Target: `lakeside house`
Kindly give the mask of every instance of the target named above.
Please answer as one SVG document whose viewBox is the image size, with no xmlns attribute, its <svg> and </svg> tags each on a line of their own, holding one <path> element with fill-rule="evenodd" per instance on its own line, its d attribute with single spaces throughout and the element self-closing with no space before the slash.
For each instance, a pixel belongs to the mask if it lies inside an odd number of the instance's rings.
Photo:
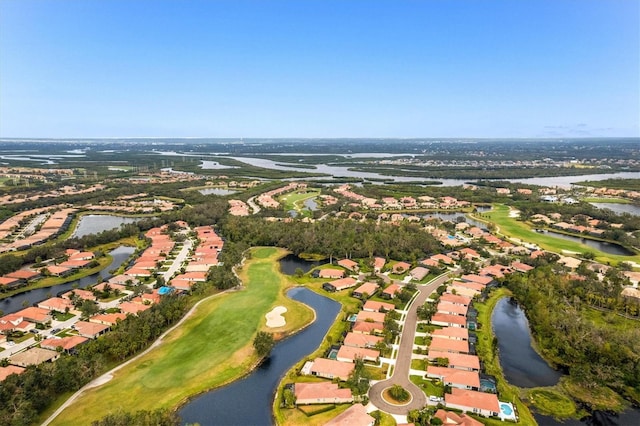
<svg viewBox="0 0 640 426">
<path fill-rule="evenodd" d="M 480 386 L 480 379 L 478 371 L 468 371 L 452 368 L 433 366 L 428 366 L 426 376 L 429 378 L 434 378 L 442 381 L 445 386 L 451 386 L 452 388 L 456 388 L 470 390 L 479 390 Z"/>
<path fill-rule="evenodd" d="M 353 325 L 351 331 L 355 333 L 368 334 L 380 334 L 384 332 L 384 326 L 383 322 L 360 321 L 356 321 Z"/>
<path fill-rule="evenodd" d="M 480 364 L 479 359 L 476 355 L 461 354 L 445 352 L 430 350 L 428 356 L 429 361 L 434 361 L 438 358 L 444 358 L 448 359 L 448 367 L 471 371 L 480 371 Z"/>
<path fill-rule="evenodd" d="M 321 278 L 327 278 L 336 279 L 343 278 L 344 276 L 344 271 L 339 269 L 325 268 L 327 269 L 322 269 L 318 271 L 318 277 Z"/>
<path fill-rule="evenodd" d="M 445 328 L 434 330 L 431 334 L 431 336 L 456 340 L 469 340 L 469 333 L 466 328 L 452 327 L 443 327 Z"/>
<path fill-rule="evenodd" d="M 348 388 L 340 389 L 337 383 L 325 382 L 320 382 L 316 383 L 294 383 L 294 392 L 297 405 L 322 404 L 340 404 L 353 402 L 353 396 L 351 390 Z"/>
<path fill-rule="evenodd" d="M 458 315 L 445 314 L 438 312 L 433 315 L 430 322 L 434 325 L 439 325 L 445 327 L 454 327 L 465 328 L 467 323 L 465 317 Z"/>
<path fill-rule="evenodd" d="M 390 285 L 382 291 L 380 297 L 385 299 L 390 300 L 396 297 L 396 296 L 402 289 L 402 288 L 399 284 L 395 283 Z"/>
<path fill-rule="evenodd" d="M 445 404 L 447 408 L 452 408 L 481 415 L 487 417 L 498 416 L 500 412 L 498 397 L 494 394 L 456 388 L 455 387 L 451 389 L 451 394 L 445 394 Z"/>
<path fill-rule="evenodd" d="M 359 268 L 358 263 L 350 259 L 342 259 L 337 262 L 339 266 L 340 266 L 348 270 L 353 272 L 357 272 Z"/>
<path fill-rule="evenodd" d="M 356 367 L 353 363 L 344 362 L 322 358 L 316 358 L 308 368 L 309 374 L 314 376 L 321 377 L 333 380 L 337 378 L 345 382 Z M 305 371 L 307 368 L 303 368 Z"/>
<path fill-rule="evenodd" d="M 325 283 L 322 286 L 323 289 L 330 292 L 334 292 L 344 290 L 353 287 L 357 284 L 357 280 L 351 277 L 344 278 Z"/>
<path fill-rule="evenodd" d="M 469 342 L 466 340 L 450 339 L 445 337 L 441 337 L 433 336 L 431 342 L 429 346 L 429 350 L 437 351 L 442 352 L 454 353 L 469 354 Z"/>
</svg>

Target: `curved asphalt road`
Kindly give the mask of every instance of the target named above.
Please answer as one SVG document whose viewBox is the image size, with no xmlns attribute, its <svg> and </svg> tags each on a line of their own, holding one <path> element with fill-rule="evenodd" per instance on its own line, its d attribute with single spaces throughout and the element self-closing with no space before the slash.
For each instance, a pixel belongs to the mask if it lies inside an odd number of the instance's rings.
<svg viewBox="0 0 640 426">
<path fill-rule="evenodd" d="M 430 294 L 434 291 L 441 285 L 448 280 L 449 276 L 447 274 L 437 278 L 429 283 L 418 287 L 419 293 L 414 300 L 408 310 L 403 328 L 395 366 L 393 374 L 391 378 L 377 383 L 372 386 L 369 391 L 369 399 L 372 404 L 382 411 L 392 414 L 405 415 L 410 411 L 416 409 L 422 409 L 427 403 L 427 397 L 421 389 L 410 381 L 409 374 L 417 321 L 417 308 L 423 305 Z M 390 404 L 383 399 L 382 394 L 385 389 L 396 384 L 398 384 L 411 393 L 412 397 L 411 401 L 405 405 L 401 406 Z"/>
</svg>

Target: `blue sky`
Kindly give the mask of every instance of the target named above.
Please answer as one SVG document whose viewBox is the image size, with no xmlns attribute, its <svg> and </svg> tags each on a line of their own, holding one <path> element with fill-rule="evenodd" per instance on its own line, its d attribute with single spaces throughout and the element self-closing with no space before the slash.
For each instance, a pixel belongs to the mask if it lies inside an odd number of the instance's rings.
<svg viewBox="0 0 640 426">
<path fill-rule="evenodd" d="M 346 0 L 244 1 L 0 0 L 0 137 L 458 137 L 545 137 L 640 136 L 640 0 L 494 0 L 354 1 Z"/>
</svg>

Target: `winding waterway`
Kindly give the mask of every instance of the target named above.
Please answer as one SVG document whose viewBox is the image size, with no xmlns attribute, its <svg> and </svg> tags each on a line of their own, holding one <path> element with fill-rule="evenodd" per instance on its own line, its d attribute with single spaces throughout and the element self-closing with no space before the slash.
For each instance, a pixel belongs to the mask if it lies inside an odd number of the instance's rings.
<svg viewBox="0 0 640 426">
<path fill-rule="evenodd" d="M 272 403 L 275 391 L 282 377 L 294 364 L 313 351 L 320 345 L 326 333 L 340 311 L 340 304 L 304 288 L 294 288 L 287 293 L 289 297 L 313 308 L 316 313 L 316 320 L 307 328 L 287 339 L 278 343 L 274 348 L 269 359 L 245 378 L 229 385 L 209 392 L 195 398 L 179 411 L 183 424 L 196 423 L 203 425 L 273 425 Z"/>
<path fill-rule="evenodd" d="M 551 368 L 531 346 L 531 337 L 529 329 L 529 325 L 523 310 L 509 298 L 501 298 L 495 306 L 491 319 L 493 330 L 498 340 L 499 355 L 500 363 L 507 381 L 514 385 L 525 388 L 541 386 L 552 386 L 556 384 L 561 376 L 561 373 Z"/>
<path fill-rule="evenodd" d="M 551 236 L 583 244 L 609 254 L 625 256 L 631 256 L 635 254 L 628 250 L 623 246 L 613 243 L 585 238 L 544 230 L 542 232 Z"/>
<path fill-rule="evenodd" d="M 131 256 L 135 250 L 133 247 L 121 246 L 108 253 L 112 256 L 112 261 L 108 266 L 97 273 L 69 282 L 50 287 L 35 289 L 6 298 L 0 301 L 0 308 L 6 315 L 15 312 L 24 308 L 23 304 L 30 306 L 54 296 L 60 293 L 68 291 L 74 288 L 83 288 L 96 283 L 99 277 L 105 280 L 109 279 L 112 275 L 110 271 L 119 267 Z"/>
</svg>

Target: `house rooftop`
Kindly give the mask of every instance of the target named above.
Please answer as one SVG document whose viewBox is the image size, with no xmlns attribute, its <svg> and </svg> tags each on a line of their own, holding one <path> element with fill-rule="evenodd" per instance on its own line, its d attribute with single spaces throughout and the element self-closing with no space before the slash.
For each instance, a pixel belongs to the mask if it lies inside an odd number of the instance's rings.
<svg viewBox="0 0 640 426">
<path fill-rule="evenodd" d="M 325 426 L 369 426 L 374 424 L 375 420 L 373 417 L 368 414 L 366 408 L 362 404 L 356 403 L 342 413 L 325 424 Z"/>
<path fill-rule="evenodd" d="M 458 370 L 460 369 L 434 366 L 429 366 L 427 369 L 427 376 L 442 378 L 443 382 L 471 387 L 476 388 L 480 388 L 480 380 L 479 373 L 476 371 Z"/>
<path fill-rule="evenodd" d="M 451 394 L 445 394 L 445 402 L 447 405 L 451 404 L 488 411 L 496 413 L 500 412 L 498 397 L 494 394 L 456 388 L 452 388 Z"/>
</svg>

